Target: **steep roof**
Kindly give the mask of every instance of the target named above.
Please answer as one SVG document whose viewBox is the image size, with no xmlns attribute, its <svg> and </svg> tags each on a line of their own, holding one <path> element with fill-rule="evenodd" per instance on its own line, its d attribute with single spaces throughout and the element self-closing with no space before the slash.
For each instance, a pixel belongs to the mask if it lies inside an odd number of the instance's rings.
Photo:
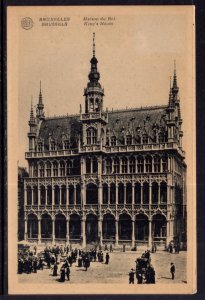
<svg viewBox="0 0 205 300">
<path fill-rule="evenodd" d="M 115 135 L 120 143 L 124 143 L 123 142 L 124 135 L 132 134 L 134 136 L 146 134 L 152 139 L 154 135 L 153 127 L 157 125 L 159 129 L 163 130 L 165 126 L 166 114 L 166 110 L 167 106 L 157 106 L 155 107 L 148 107 L 131 109 L 117 110 L 108 111 L 107 135 L 111 136 Z M 81 133 L 82 125 L 80 119 L 80 115 L 66 115 L 68 116 L 46 118 L 42 123 L 40 129 L 38 137 L 43 140 L 45 149 L 48 148 L 49 142 L 49 138 L 54 139 L 58 146 L 62 147 L 62 136 L 64 136 L 64 139 L 69 139 L 71 143 L 71 148 L 77 147 L 78 139 Z"/>
</svg>

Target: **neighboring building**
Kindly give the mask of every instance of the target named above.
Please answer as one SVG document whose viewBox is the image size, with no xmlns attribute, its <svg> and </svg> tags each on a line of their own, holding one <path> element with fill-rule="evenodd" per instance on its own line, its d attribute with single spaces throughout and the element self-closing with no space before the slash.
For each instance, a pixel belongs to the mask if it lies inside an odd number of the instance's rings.
<svg viewBox="0 0 205 300">
<path fill-rule="evenodd" d="M 25 202 L 24 206 L 25 218 L 25 239 L 42 242 L 55 242 L 79 243 L 83 246 L 94 242 L 103 243 L 111 241 L 116 244 L 125 242 L 133 246 L 135 242 L 151 245 L 152 241 L 163 244 L 169 243 L 172 239 L 177 238 L 181 239 L 185 232 L 186 195 L 185 191 L 186 181 L 186 173 L 185 154 L 182 148 L 182 123 L 176 73 L 174 68 L 173 83 L 169 93 L 167 104 L 159 106 L 108 111 L 103 110 L 103 101 L 104 91 L 99 83 L 100 75 L 97 69 L 97 60 L 95 56 L 95 45 L 93 45 L 93 56 L 91 60 L 91 70 L 88 77 L 89 81 L 84 91 L 85 103 L 85 112 L 80 107 L 80 114 L 57 117 L 45 117 L 41 87 L 35 118 L 32 106 L 29 121 L 30 130 L 28 134 L 29 142 L 29 152 L 25 152 L 29 168 L 29 177 L 24 179 Z"/>
<path fill-rule="evenodd" d="M 29 176 L 28 175 L 26 168 L 20 167 L 18 167 L 18 239 L 19 241 L 24 239 L 24 178 Z"/>
</svg>

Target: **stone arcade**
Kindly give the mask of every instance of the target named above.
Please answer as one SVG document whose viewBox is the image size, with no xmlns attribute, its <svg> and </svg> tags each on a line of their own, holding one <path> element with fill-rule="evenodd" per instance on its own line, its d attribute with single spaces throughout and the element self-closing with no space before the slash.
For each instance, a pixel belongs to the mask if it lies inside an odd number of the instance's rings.
<svg viewBox="0 0 205 300">
<path fill-rule="evenodd" d="M 24 203 L 25 239 L 30 241 L 79 244 L 83 247 L 90 243 L 101 243 L 112 242 L 116 245 L 124 243 L 134 246 L 134 243 L 151 245 L 153 241 L 159 244 L 166 244 L 175 237 L 184 242 L 186 234 L 186 165 L 184 161 L 185 154 L 182 148 L 182 124 L 176 72 L 175 67 L 167 105 L 119 110 L 103 110 L 103 101 L 104 91 L 99 83 L 100 75 L 97 69 L 97 59 L 95 55 L 95 44 L 93 38 L 93 54 L 87 87 L 84 89 L 85 105 L 84 112 L 80 107 L 80 114 L 55 117 L 45 117 L 41 87 L 35 116 L 31 105 L 29 125 L 29 151 L 25 154 L 29 168 L 29 177 L 24 179 Z"/>
</svg>

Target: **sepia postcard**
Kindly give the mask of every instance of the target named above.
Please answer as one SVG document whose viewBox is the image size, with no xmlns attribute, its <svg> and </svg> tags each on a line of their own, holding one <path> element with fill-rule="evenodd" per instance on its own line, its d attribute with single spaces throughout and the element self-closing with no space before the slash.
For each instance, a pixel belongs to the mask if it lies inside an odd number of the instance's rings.
<svg viewBox="0 0 205 300">
<path fill-rule="evenodd" d="M 8 6 L 7 10 L 8 142 L 8 294 L 196 294 L 196 235 L 195 94 L 195 6 L 18 6 Z"/>
</svg>

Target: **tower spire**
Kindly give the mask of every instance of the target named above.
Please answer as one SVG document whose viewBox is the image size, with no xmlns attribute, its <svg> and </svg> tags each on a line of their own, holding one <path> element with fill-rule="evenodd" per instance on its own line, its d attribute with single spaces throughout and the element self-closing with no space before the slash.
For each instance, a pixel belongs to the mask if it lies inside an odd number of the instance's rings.
<svg viewBox="0 0 205 300">
<path fill-rule="evenodd" d="M 95 33 L 93 33 L 93 57 L 95 57 Z"/>
<path fill-rule="evenodd" d="M 40 86 L 39 99 L 39 104 L 43 105 L 42 93 L 41 88 L 41 79 L 40 81 Z"/>
<path fill-rule="evenodd" d="M 31 95 L 31 103 L 30 116 L 30 122 L 34 123 L 35 122 L 33 108 L 33 99 Z"/>
<path fill-rule="evenodd" d="M 177 95 L 179 88 L 178 90 L 177 81 L 176 66 L 176 60 L 174 60 L 174 72 L 173 81 L 173 85 L 172 90 L 173 96 Z"/>
<path fill-rule="evenodd" d="M 172 84 L 171 80 L 172 82 L 172 78 L 170 75 L 170 83 L 169 96 L 169 106 L 173 105 L 172 104 Z"/>
</svg>

